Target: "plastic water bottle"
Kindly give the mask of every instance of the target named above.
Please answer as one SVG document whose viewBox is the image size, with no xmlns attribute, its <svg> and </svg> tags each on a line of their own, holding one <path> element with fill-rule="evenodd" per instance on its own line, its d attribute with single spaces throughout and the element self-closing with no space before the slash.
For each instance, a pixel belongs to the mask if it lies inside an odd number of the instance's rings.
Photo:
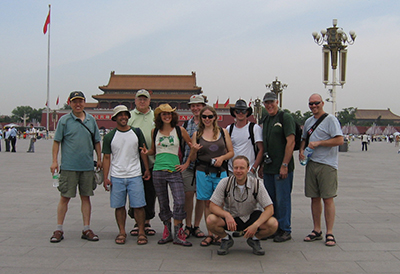
<svg viewBox="0 0 400 274">
<path fill-rule="evenodd" d="M 312 149 L 308 147 L 306 147 L 304 151 L 305 160 L 304 158 L 304 160 L 300 160 L 300 164 L 304 166 L 307 164 L 310 158 L 313 153 L 313 149 Z"/>
<path fill-rule="evenodd" d="M 59 175 L 58 173 L 54 173 L 52 177 L 53 179 L 53 187 L 58 187 L 59 185 Z"/>
</svg>

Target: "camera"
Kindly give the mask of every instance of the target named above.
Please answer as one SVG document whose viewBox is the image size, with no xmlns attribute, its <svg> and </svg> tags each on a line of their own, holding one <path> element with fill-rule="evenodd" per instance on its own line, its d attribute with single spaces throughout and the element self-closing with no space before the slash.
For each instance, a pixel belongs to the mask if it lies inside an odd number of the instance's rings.
<svg viewBox="0 0 400 274">
<path fill-rule="evenodd" d="M 264 159 L 264 163 L 267 165 L 271 164 L 272 162 L 272 160 L 269 155 L 268 152 L 265 152 L 263 155 Z"/>
<path fill-rule="evenodd" d="M 210 162 L 210 165 L 213 166 L 215 165 L 216 161 L 216 159 L 212 158 Z"/>
</svg>

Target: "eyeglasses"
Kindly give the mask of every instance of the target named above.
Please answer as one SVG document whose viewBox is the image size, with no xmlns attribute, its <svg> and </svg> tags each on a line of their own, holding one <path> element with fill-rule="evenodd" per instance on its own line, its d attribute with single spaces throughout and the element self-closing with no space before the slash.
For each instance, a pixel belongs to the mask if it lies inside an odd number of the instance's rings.
<svg viewBox="0 0 400 274">
<path fill-rule="evenodd" d="M 238 114 L 246 114 L 247 113 L 247 109 L 235 109 L 235 113 Z"/>
<path fill-rule="evenodd" d="M 214 115 L 202 115 L 200 116 L 204 119 L 208 118 L 209 119 L 213 119 L 214 117 Z"/>
<path fill-rule="evenodd" d="M 322 101 L 318 101 L 316 102 L 309 102 L 309 106 L 315 105 L 319 105 L 321 102 Z"/>
</svg>

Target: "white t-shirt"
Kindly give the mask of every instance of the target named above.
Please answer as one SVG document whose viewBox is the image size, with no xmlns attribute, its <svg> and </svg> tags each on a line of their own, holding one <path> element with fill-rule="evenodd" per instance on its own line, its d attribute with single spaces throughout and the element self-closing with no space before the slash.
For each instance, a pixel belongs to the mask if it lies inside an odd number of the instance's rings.
<svg viewBox="0 0 400 274">
<path fill-rule="evenodd" d="M 138 149 L 138 144 L 139 140 L 135 132 L 131 129 L 127 131 L 123 132 L 115 129 L 105 136 L 103 146 L 103 153 L 105 152 L 104 150 L 105 146 L 107 150 L 106 152 L 109 152 L 109 147 L 111 147 L 111 158 L 110 175 L 117 178 L 130 178 L 140 176 L 142 175 L 141 168 L 140 159 L 140 155 Z"/>
<path fill-rule="evenodd" d="M 30 131 L 28 132 L 29 134 L 29 139 L 36 138 L 37 129 L 35 129 L 34 127 L 28 130 Z"/>
<path fill-rule="evenodd" d="M 364 134 L 363 136 L 362 134 L 362 142 L 368 142 L 368 135 Z"/>
<path fill-rule="evenodd" d="M 250 164 L 250 168 L 254 164 L 256 156 L 254 152 L 253 144 L 251 143 L 251 139 L 249 133 L 249 127 L 250 121 L 244 127 L 240 128 L 234 126 L 231 138 L 234 151 L 234 157 L 229 160 L 228 167 L 229 171 L 233 172 L 232 160 L 237 156 L 242 155 L 246 156 L 249 160 Z M 262 142 L 262 129 L 259 125 L 255 124 L 253 129 L 255 142 Z M 228 133 L 230 130 L 230 124 L 227 128 Z"/>
</svg>

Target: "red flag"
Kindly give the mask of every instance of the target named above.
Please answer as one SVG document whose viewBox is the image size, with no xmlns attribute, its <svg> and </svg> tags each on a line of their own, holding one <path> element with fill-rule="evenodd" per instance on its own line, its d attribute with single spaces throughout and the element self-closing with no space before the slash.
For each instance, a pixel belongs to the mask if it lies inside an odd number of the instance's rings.
<svg viewBox="0 0 400 274">
<path fill-rule="evenodd" d="M 251 98 L 249 102 L 249 106 L 248 104 L 249 108 L 251 106 L 252 98 Z"/>
<path fill-rule="evenodd" d="M 228 98 L 224 105 L 225 109 L 229 104 L 229 98 Z"/>
<path fill-rule="evenodd" d="M 57 107 L 59 104 L 59 97 L 58 95 L 56 102 Z"/>
<path fill-rule="evenodd" d="M 49 8 L 49 12 L 44 25 L 43 29 L 43 33 L 46 34 L 47 32 L 48 26 L 50 23 L 50 6 Z"/>
<path fill-rule="evenodd" d="M 47 108 L 48 104 L 48 101 L 46 101 L 45 105 Z"/>
<path fill-rule="evenodd" d="M 215 109 L 219 108 L 218 107 L 218 97 L 217 100 L 215 104 Z"/>
</svg>

